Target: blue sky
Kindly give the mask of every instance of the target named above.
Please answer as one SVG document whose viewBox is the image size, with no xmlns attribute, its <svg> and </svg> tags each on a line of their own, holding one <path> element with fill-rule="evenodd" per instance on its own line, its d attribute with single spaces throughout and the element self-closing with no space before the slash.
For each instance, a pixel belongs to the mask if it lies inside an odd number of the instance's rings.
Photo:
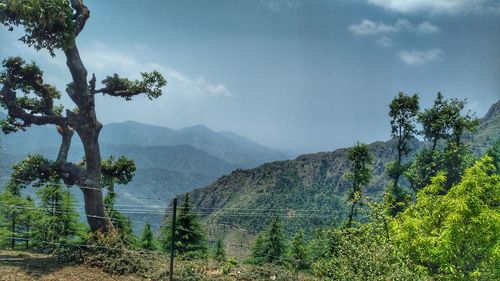
<svg viewBox="0 0 500 281">
<path fill-rule="evenodd" d="M 470 108 L 481 117 L 500 96 L 500 0 L 340 0 L 336 1 L 296 0 L 214 0 L 210 1 L 120 0 L 87 0 L 92 15 L 78 40 L 83 59 L 90 73 L 94 72 L 99 80 L 114 73 L 136 78 L 141 71 L 157 69 L 166 76 L 168 83 L 161 98 L 152 102 L 144 98 L 136 98 L 132 103 L 109 97 L 98 97 L 98 116 L 105 123 L 131 120 L 177 128 L 202 123 L 215 130 L 236 132 L 268 146 L 296 152 L 312 152 L 353 145 L 356 141 L 368 142 L 389 139 L 388 102 L 400 91 L 420 94 L 423 107 L 430 105 L 437 92 L 441 90 L 446 97 L 468 98 Z M 63 55 L 58 54 L 54 60 L 45 52 L 35 52 L 15 40 L 20 34 L 0 29 L 0 57 L 18 55 L 34 60 L 45 70 L 46 80 L 63 89 L 69 78 Z M 62 103 L 72 106 L 66 97 Z"/>
</svg>

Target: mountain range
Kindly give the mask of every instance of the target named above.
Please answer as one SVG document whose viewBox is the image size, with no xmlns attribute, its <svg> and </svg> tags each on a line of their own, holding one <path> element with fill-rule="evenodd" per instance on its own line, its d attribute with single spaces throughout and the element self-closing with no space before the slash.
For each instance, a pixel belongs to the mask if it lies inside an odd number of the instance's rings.
<svg viewBox="0 0 500 281">
<path fill-rule="evenodd" d="M 230 132 L 216 132 L 202 125 L 178 129 L 174 129 L 128 121 L 127 122 L 106 124 L 101 131 L 100 140 L 101 150 L 103 158 L 111 155 L 118 156 L 123 155 L 134 160 L 137 167 L 137 171 L 131 183 L 115 188 L 118 194 L 117 205 L 140 205 L 144 206 L 157 205 L 165 207 L 175 195 L 187 192 L 195 188 L 205 186 L 222 176 L 238 168 L 250 168 L 269 161 L 289 158 L 289 154 L 276 150 L 270 149 L 246 138 Z M 11 165 L 23 159 L 30 153 L 39 153 L 50 159 L 56 157 L 60 142 L 60 137 L 53 126 L 33 126 L 25 131 L 0 136 L 0 184 L 4 184 L 9 178 Z M 83 148 L 76 135 L 71 146 L 69 161 L 79 161 L 83 155 Z M 150 221 L 158 221 L 157 227 L 161 221 L 161 213 L 154 218 L 149 218 Z M 80 203 L 81 193 L 76 189 L 72 190 Z M 0 119 L 5 118 L 5 114 L 0 112 Z"/>
</svg>

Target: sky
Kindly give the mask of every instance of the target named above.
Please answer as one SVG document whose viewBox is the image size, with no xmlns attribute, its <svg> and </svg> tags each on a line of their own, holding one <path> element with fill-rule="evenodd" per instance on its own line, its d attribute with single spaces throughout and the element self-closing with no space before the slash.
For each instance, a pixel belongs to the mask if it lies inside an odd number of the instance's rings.
<svg viewBox="0 0 500 281">
<path fill-rule="evenodd" d="M 388 104 L 398 92 L 419 93 L 422 107 L 429 107 L 439 90 L 447 97 L 467 98 L 469 109 L 481 117 L 500 96 L 500 0 L 252 0 L 171 1 L 163 0 L 86 0 L 91 16 L 77 41 L 82 58 L 89 72 L 94 73 L 99 81 L 114 73 L 135 79 L 144 71 L 159 70 L 168 81 L 161 97 L 153 101 L 141 96 L 129 101 L 111 97 L 98 97 L 97 102 L 98 117 L 104 124 L 129 120 L 175 128 L 204 124 L 214 130 L 235 132 L 270 147 L 297 153 L 327 151 L 352 145 L 359 141 L 367 143 L 390 138 Z M 38 63 L 44 71 L 45 79 L 63 91 L 70 78 L 63 54 L 58 52 L 54 59 L 45 51 L 37 52 L 17 41 L 22 31 L 9 32 L 4 28 L 0 28 L 0 58 L 18 55 Z M 62 97 L 62 104 L 73 107 L 68 97 Z"/>
</svg>

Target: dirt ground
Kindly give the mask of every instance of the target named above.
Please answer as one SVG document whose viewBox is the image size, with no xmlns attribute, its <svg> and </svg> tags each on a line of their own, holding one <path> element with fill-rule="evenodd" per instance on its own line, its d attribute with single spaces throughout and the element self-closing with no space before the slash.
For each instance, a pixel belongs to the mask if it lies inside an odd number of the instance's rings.
<svg viewBox="0 0 500 281">
<path fill-rule="evenodd" d="M 0 250 L 0 281 L 49 280 L 88 281 L 103 281 L 150 280 L 145 276 L 157 276 L 155 275 L 111 275 L 98 268 L 89 267 L 83 264 L 76 264 L 66 263 L 59 261 L 53 256 L 45 254 L 26 251 L 12 251 Z M 224 262 L 220 263 L 213 260 L 200 260 L 186 261 L 180 260 L 176 262 L 174 280 L 183 280 L 238 281 L 266 281 L 273 280 L 282 281 L 295 280 L 299 281 L 312 280 L 319 280 L 307 274 L 291 275 L 286 269 L 277 267 L 254 266 L 246 264 L 239 263 L 227 273 L 223 273 L 222 268 L 227 264 Z M 151 268 L 166 268 L 167 265 L 164 259 L 160 261 L 151 258 L 147 261 Z M 165 280 L 166 275 L 160 275 L 154 278 Z"/>
<path fill-rule="evenodd" d="M 143 280 L 142 278 L 130 276 L 113 276 L 108 274 L 97 268 L 90 268 L 80 265 L 74 265 L 62 264 L 53 257 L 49 255 L 36 253 L 12 251 L 0 251 L 0 281 L 13 281 L 36 280 L 66 280 L 70 281 L 91 280 L 115 280 L 119 281 L 132 280 Z"/>
</svg>

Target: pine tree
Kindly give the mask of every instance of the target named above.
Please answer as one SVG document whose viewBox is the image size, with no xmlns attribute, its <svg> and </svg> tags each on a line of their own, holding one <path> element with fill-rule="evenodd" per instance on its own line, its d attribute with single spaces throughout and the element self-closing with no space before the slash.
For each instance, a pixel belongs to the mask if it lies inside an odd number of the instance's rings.
<svg viewBox="0 0 500 281">
<path fill-rule="evenodd" d="M 186 258 L 197 257 L 206 257 L 208 249 L 207 242 L 207 236 L 206 232 L 194 213 L 193 213 L 191 204 L 190 203 L 189 194 L 186 194 L 184 201 L 179 208 L 177 213 L 175 235 L 175 251 Z M 169 252 L 171 247 L 171 217 L 165 223 L 161 231 L 161 236 L 160 240 L 163 251 Z"/>
<path fill-rule="evenodd" d="M 145 224 L 144 229 L 141 236 L 140 243 L 141 248 L 145 250 L 152 251 L 156 250 L 156 244 L 150 223 L 149 222 Z"/>
<path fill-rule="evenodd" d="M 260 265 L 266 263 L 267 261 L 267 250 L 268 246 L 266 236 L 266 230 L 262 231 L 257 235 L 255 240 L 252 246 L 251 261 L 256 264 Z"/>
<path fill-rule="evenodd" d="M 69 191 L 63 191 L 62 185 L 56 182 L 49 182 L 36 192 L 40 199 L 40 208 L 42 211 L 41 217 L 36 224 L 36 236 L 43 246 L 53 247 L 60 243 L 67 243 L 74 239 L 80 230 L 80 225 L 78 221 L 79 216 L 75 208 L 75 200 Z"/>
<path fill-rule="evenodd" d="M 271 226 L 269 230 L 269 244 L 268 261 L 272 263 L 280 264 L 284 264 L 284 257 L 286 249 L 285 239 L 283 231 L 283 226 L 279 218 L 275 217 L 271 222 Z"/>
<path fill-rule="evenodd" d="M 25 245 L 29 245 L 29 240 L 32 232 L 31 227 L 34 217 L 36 217 L 36 211 L 33 202 L 30 198 L 24 198 L 17 192 L 12 193 L 13 189 L 9 188 L 9 189 L 0 194 L 0 247 L 10 246 L 11 250 L 15 248 L 19 241 L 25 241 Z"/>
<path fill-rule="evenodd" d="M 286 256 L 287 247 L 283 231 L 283 226 L 279 218 L 275 217 L 271 222 L 267 229 L 266 229 L 258 235 L 256 240 L 252 249 L 252 258 L 254 263 L 259 264 L 265 263 L 284 264 L 286 260 L 285 254 Z"/>
<path fill-rule="evenodd" d="M 304 231 L 300 230 L 294 237 L 291 244 L 291 256 L 294 267 L 294 269 L 299 270 L 303 270 L 308 268 L 309 264 L 307 254 L 307 248 L 304 239 Z"/>
<path fill-rule="evenodd" d="M 39 217 L 39 213 L 36 209 L 36 207 L 35 203 L 31 197 L 27 196 L 25 200 L 25 204 L 26 208 L 25 207 L 23 215 L 21 218 L 21 224 L 24 229 L 24 231 L 25 249 L 29 249 L 30 245 L 30 241 L 32 238 L 34 230 L 34 224 Z"/>
<path fill-rule="evenodd" d="M 223 261 L 226 259 L 225 252 L 224 242 L 220 239 L 218 240 L 217 241 L 216 246 L 214 251 L 213 258 L 218 261 Z"/>
</svg>

